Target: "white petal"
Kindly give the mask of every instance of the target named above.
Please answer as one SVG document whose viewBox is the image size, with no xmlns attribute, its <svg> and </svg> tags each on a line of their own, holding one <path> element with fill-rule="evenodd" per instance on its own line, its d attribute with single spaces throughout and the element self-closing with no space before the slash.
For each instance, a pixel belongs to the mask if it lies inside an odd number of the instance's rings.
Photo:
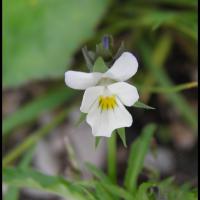
<svg viewBox="0 0 200 200">
<path fill-rule="evenodd" d="M 98 98 L 102 93 L 104 89 L 104 87 L 102 86 L 94 86 L 96 87 L 91 87 L 87 89 L 86 90 L 84 93 L 83 98 L 80 109 L 82 111 L 80 112 L 88 113 L 88 111 L 89 111 L 91 107 Z"/>
<path fill-rule="evenodd" d="M 130 127 L 132 124 L 132 117 L 128 111 L 126 109 L 121 103 L 118 99 L 117 101 L 118 107 L 117 107 L 113 110 L 101 111 L 98 107 L 98 102 L 95 102 L 88 114 L 86 120 L 88 124 L 92 127 L 92 132 L 94 136 L 99 136 L 110 137 L 113 131 L 116 129 L 124 127 Z"/>
<path fill-rule="evenodd" d="M 68 71 L 66 72 L 65 73 L 65 81 L 66 85 L 74 89 L 78 89 L 83 90 L 89 87 L 94 86 L 96 85 L 101 78 L 102 77 L 102 73 L 89 73 L 74 71 Z"/>
<path fill-rule="evenodd" d="M 114 63 L 112 67 L 104 74 L 104 77 L 110 78 L 115 80 L 122 81 L 128 80 L 130 78 L 137 72 L 138 67 L 138 63 L 136 57 L 132 54 L 128 52 L 124 52 Z"/>
<path fill-rule="evenodd" d="M 123 82 L 117 82 L 119 83 L 115 83 L 108 86 L 108 88 L 112 94 L 113 94 L 117 95 L 120 100 L 123 104 L 127 106 L 132 106 L 137 100 L 138 102 L 139 96 L 139 95 L 136 87 L 133 86 L 127 83 Z"/>
</svg>

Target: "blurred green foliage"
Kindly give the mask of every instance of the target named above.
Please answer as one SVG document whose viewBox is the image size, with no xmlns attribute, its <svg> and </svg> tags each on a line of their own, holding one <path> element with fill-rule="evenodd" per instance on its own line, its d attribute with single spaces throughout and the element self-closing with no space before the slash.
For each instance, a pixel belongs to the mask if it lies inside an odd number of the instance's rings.
<svg viewBox="0 0 200 200">
<path fill-rule="evenodd" d="M 94 29 L 102 16 L 105 12 L 109 3 L 109 0 L 58 0 L 29 0 L 9 1 L 5 0 L 3 3 L 3 87 L 15 87 L 32 80 L 39 79 L 58 77 L 64 76 L 64 72 L 69 68 L 73 53 L 88 39 L 94 35 Z"/>
<path fill-rule="evenodd" d="M 88 163 L 86 165 L 87 169 L 92 173 L 95 178 L 91 180 L 87 180 L 83 181 L 78 179 L 74 181 L 70 181 L 58 176 L 49 176 L 42 173 L 34 170 L 30 168 L 15 168 L 7 167 L 3 169 L 3 178 L 4 182 L 12 186 L 19 187 L 26 187 L 56 194 L 59 196 L 80 200 L 103 200 L 101 199 L 110 200 L 115 200 L 119 198 L 126 200 L 158 200 L 162 199 L 171 200 L 197 200 L 197 191 L 192 191 L 189 186 L 177 187 L 174 183 L 172 178 L 169 178 L 162 181 L 153 181 L 145 182 L 137 186 L 137 189 L 132 187 L 135 186 L 136 181 L 143 167 L 144 158 L 149 148 L 150 143 L 156 128 L 154 124 L 149 124 L 143 129 L 142 134 L 131 146 L 131 151 L 127 168 L 127 173 L 125 178 L 128 182 L 128 188 L 122 186 L 118 186 L 118 184 L 113 182 L 112 180 L 99 169 L 93 165 Z M 115 170 L 118 168 L 115 166 Z"/>
</svg>

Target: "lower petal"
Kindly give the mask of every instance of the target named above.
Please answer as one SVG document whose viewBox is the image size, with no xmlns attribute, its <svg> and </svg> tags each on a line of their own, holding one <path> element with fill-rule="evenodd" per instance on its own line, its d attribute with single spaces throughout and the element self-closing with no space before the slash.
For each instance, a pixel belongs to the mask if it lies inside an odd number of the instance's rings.
<svg viewBox="0 0 200 200">
<path fill-rule="evenodd" d="M 130 114 L 122 104 L 119 100 L 117 100 L 117 104 L 118 106 L 114 109 L 107 110 L 101 111 L 98 107 L 98 102 L 95 103 L 88 114 L 86 120 L 88 124 L 92 127 L 92 132 L 94 136 L 99 136 L 110 137 L 113 131 L 116 129 L 124 127 L 130 127 L 132 124 L 132 117 Z"/>
</svg>

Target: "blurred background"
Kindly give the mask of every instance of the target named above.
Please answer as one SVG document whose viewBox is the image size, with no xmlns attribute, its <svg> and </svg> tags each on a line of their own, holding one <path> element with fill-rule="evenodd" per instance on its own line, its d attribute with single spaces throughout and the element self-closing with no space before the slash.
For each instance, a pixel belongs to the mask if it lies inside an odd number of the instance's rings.
<svg viewBox="0 0 200 200">
<path fill-rule="evenodd" d="M 137 57 L 139 64 L 138 73 L 129 81 L 138 88 L 141 101 L 157 109 L 147 110 L 133 107 L 129 108 L 134 120 L 132 127 L 126 129 L 128 148 L 124 148 L 121 141 L 118 142 L 118 182 L 123 177 L 129 152 L 129 146 L 140 134 L 142 127 L 151 122 L 157 123 L 158 127 L 152 146 L 156 151 L 156 157 L 152 151 L 145 157 L 145 166 L 153 168 L 162 178 L 172 176 L 179 185 L 187 183 L 195 187 L 198 185 L 197 180 L 197 72 L 197 0 L 118 0 L 114 1 L 104 0 L 25 0 L 12 1 L 6 0 L 3 3 L 3 111 L 3 164 L 19 166 L 24 164 L 32 166 L 38 170 L 50 175 L 60 175 L 73 178 L 79 169 L 85 179 L 91 176 L 84 168 L 84 162 L 88 161 L 105 170 L 106 156 L 106 141 L 102 140 L 97 149 L 94 148 L 94 140 L 89 126 L 84 122 L 76 126 L 80 113 L 79 109 L 83 91 L 75 91 L 64 85 L 64 72 L 69 69 L 87 71 L 81 49 L 86 44 L 88 49 L 95 50 L 95 45 L 100 42 L 103 35 L 108 34 L 113 35 L 115 51 L 123 41 L 125 48 Z M 54 200 L 59 198 L 49 194 L 23 188 L 20 192 L 20 200 L 30 199 L 28 200 L 45 199 Z M 10 190 L 5 186 L 3 190 L 6 198 Z M 145 172 L 140 177 L 142 182 L 147 179 Z M 28 157 L 23 157 L 28 151 Z"/>
</svg>

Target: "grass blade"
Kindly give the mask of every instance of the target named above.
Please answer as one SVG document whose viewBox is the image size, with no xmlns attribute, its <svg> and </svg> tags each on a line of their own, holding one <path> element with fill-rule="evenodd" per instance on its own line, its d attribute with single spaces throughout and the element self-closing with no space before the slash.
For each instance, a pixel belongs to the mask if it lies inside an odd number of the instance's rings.
<svg viewBox="0 0 200 200">
<path fill-rule="evenodd" d="M 137 179 L 143 167 L 143 164 L 145 156 L 147 152 L 153 135 L 155 131 L 156 127 L 154 124 L 147 124 L 149 125 L 145 126 L 140 137 L 131 145 L 130 156 L 129 155 L 128 165 L 126 173 L 124 182 L 125 186 L 129 191 L 134 193 L 136 188 Z"/>
<path fill-rule="evenodd" d="M 66 88 L 68 87 L 62 87 L 64 88 L 57 89 L 57 88 L 53 90 L 48 92 L 46 95 L 39 97 L 18 110 L 14 113 L 3 120 L 3 134 L 4 136 L 10 134 L 13 129 L 19 126 L 34 120 L 41 114 L 46 111 L 50 111 L 71 98 L 76 94 L 73 90 Z"/>
</svg>

